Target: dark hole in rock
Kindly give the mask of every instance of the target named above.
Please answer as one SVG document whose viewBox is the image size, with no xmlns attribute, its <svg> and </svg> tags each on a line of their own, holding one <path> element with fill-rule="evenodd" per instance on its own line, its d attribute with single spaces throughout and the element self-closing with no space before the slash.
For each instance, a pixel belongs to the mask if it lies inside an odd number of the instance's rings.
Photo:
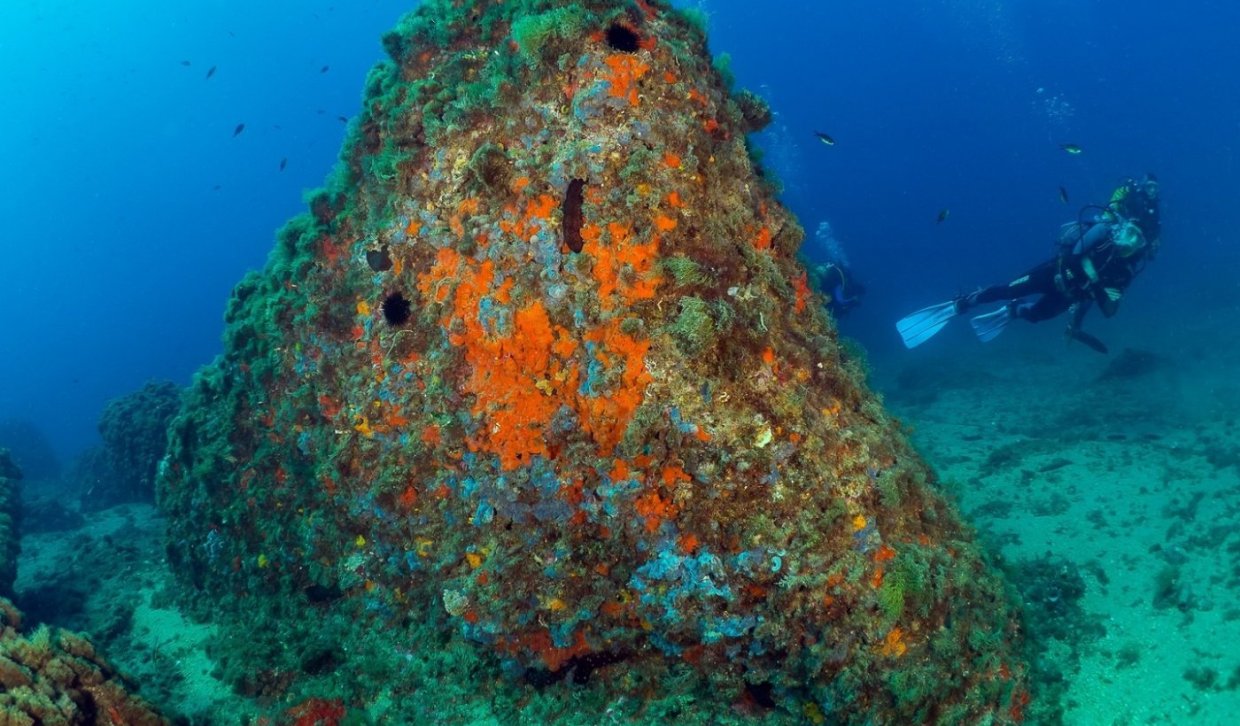
<svg viewBox="0 0 1240 726">
<path fill-rule="evenodd" d="M 573 671 L 573 683 L 580 685 L 587 684 L 594 670 L 624 661 L 628 657 L 628 653 L 604 651 L 577 656 L 572 659 L 576 661 Z"/>
<path fill-rule="evenodd" d="M 607 28 L 605 35 L 607 44 L 613 49 L 621 52 L 634 53 L 639 49 L 639 43 L 640 39 L 636 32 L 630 28 L 618 23 L 614 23 Z"/>
<path fill-rule="evenodd" d="M 566 245 L 572 252 L 577 253 L 582 252 L 583 242 L 581 231 L 584 221 L 582 207 L 584 196 L 584 181 L 580 179 L 572 179 L 568 185 L 562 207 L 562 237 Z"/>
<path fill-rule="evenodd" d="M 330 649 L 326 649 L 315 653 L 311 653 L 302 664 L 302 670 L 307 673 L 313 675 L 324 675 L 333 672 L 340 665 L 340 660 L 337 654 Z"/>
<path fill-rule="evenodd" d="M 386 248 L 366 250 L 366 260 L 368 265 L 373 271 L 380 272 L 389 270 L 393 267 L 391 258 Z"/>
<path fill-rule="evenodd" d="M 304 592 L 309 602 L 316 604 L 327 603 L 339 599 L 343 594 L 339 589 L 334 586 L 329 587 L 316 584 L 305 588 Z"/>
<path fill-rule="evenodd" d="M 525 673 L 525 678 L 528 683 L 538 689 L 544 688 L 547 686 L 560 681 L 567 675 L 567 669 L 563 669 L 554 671 L 538 668 L 528 668 Z"/>
<path fill-rule="evenodd" d="M 388 323 L 394 326 L 402 325 L 408 321 L 411 315 L 411 304 L 404 296 L 399 293 L 392 293 L 385 298 L 382 304 L 382 310 L 385 318 Z"/>
<path fill-rule="evenodd" d="M 771 683 L 767 682 L 756 684 L 746 684 L 746 691 L 756 704 L 769 709 L 775 708 L 777 704 L 773 696 L 773 687 Z"/>
<path fill-rule="evenodd" d="M 534 668 L 528 668 L 525 673 L 526 682 L 540 690 L 547 686 L 561 681 L 571 674 L 573 684 L 586 685 L 595 670 L 627 660 L 629 653 L 604 651 L 570 657 L 560 668 L 553 670 Z"/>
</svg>

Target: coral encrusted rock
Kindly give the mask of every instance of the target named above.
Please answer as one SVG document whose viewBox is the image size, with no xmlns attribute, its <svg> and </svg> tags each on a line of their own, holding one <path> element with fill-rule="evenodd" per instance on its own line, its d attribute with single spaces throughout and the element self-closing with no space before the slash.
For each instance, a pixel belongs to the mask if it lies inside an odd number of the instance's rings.
<svg viewBox="0 0 1240 726">
<path fill-rule="evenodd" d="M 18 562 L 21 546 L 20 537 L 21 495 L 20 482 L 22 474 L 13 462 L 7 449 L 0 449 L 0 597 L 11 597 L 16 579 Z"/>
<path fill-rule="evenodd" d="M 32 422 L 21 419 L 0 419 L 0 448 L 9 450 L 10 457 L 21 470 L 26 480 L 46 481 L 55 480 L 61 476 L 62 468 L 59 460 L 47 437 Z"/>
<path fill-rule="evenodd" d="M 38 724 L 60 724 L 66 726 L 166 726 L 169 722 L 157 714 L 141 699 L 129 693 L 125 685 L 110 666 L 84 637 L 56 628 L 41 627 L 28 637 L 20 635 L 21 616 L 9 600 L 0 597 L 0 724 L 19 726 L 34 726 Z"/>
<path fill-rule="evenodd" d="M 165 454 L 168 425 L 180 406 L 181 389 L 170 381 L 150 381 L 140 390 L 108 402 L 97 426 L 104 443 L 102 448 L 92 449 L 83 455 L 75 472 L 82 484 L 81 507 L 84 511 L 98 510 L 121 503 L 153 501 L 158 464 Z"/>
<path fill-rule="evenodd" d="M 318 639 L 347 620 L 351 637 L 239 679 L 251 693 L 294 697 L 299 682 L 336 671 L 336 685 L 300 697 L 340 698 L 351 708 L 418 708 L 447 692 L 485 704 L 508 703 L 531 719 L 655 718 L 713 722 L 759 716 L 777 722 L 900 723 L 1018 721 L 1028 699 L 1017 624 L 1005 588 L 842 346 L 795 256 L 803 231 L 752 167 L 736 96 L 712 65 L 701 28 L 662 0 L 427 1 L 384 40 L 391 59 L 372 70 L 336 176 L 281 233 L 266 267 L 238 284 L 229 303 L 223 356 L 199 374 L 173 427 L 159 488 L 169 515 L 169 560 L 204 613 L 242 613 L 245 647 L 288 653 L 298 626 Z M 473 664 L 444 664 L 438 688 L 392 666 L 371 680 L 340 664 L 368 646 L 367 633 L 377 634 L 372 648 L 400 663 L 429 661 L 448 651 L 473 653 Z"/>
</svg>

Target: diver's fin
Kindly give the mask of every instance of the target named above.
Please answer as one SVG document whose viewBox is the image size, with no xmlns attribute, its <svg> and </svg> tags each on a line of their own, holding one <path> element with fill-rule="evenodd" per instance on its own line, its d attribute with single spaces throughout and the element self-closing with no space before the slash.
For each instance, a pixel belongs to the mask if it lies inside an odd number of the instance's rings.
<svg viewBox="0 0 1240 726">
<path fill-rule="evenodd" d="M 1107 346 L 1100 340 L 1096 337 L 1079 330 L 1069 330 L 1068 334 L 1071 339 L 1076 340 L 1086 345 L 1097 352 L 1105 355 L 1109 353 Z"/>
<path fill-rule="evenodd" d="M 907 348 L 913 348 L 923 343 L 935 335 L 953 318 L 957 315 L 957 303 L 953 300 L 922 309 L 907 316 L 898 321 L 896 326 Z"/>
<path fill-rule="evenodd" d="M 991 341 L 1003 331 L 1012 317 L 1012 311 L 1013 302 L 992 312 L 973 317 L 970 322 L 977 337 L 983 343 Z"/>
</svg>

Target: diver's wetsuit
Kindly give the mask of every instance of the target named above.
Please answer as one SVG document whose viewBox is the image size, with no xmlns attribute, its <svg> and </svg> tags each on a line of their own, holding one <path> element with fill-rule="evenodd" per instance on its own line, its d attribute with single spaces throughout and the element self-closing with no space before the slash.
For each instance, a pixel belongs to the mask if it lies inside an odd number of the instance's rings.
<svg viewBox="0 0 1240 726">
<path fill-rule="evenodd" d="M 1018 300 L 1029 295 L 1041 295 L 1033 304 L 1011 304 L 1011 316 L 1037 322 L 1052 318 L 1070 309 L 1074 310 L 1068 333 L 1076 332 L 1086 311 L 1095 302 L 1106 318 L 1114 315 L 1125 290 L 1158 248 L 1161 230 L 1157 180 L 1149 174 L 1141 182 L 1130 178 L 1114 192 L 1108 205 L 1090 219 L 1064 225 L 1060 235 L 1060 254 L 1005 285 L 995 285 L 956 300 L 956 312 L 960 313 L 978 303 Z"/>
<path fill-rule="evenodd" d="M 993 340 L 1014 317 L 1038 323 L 1071 310 L 1067 336 L 1102 353 L 1108 352 L 1103 342 L 1079 329 L 1084 315 L 1096 303 L 1106 317 L 1114 315 L 1128 286 L 1160 246 L 1159 191 L 1157 180 L 1149 173 L 1141 180 L 1129 179 L 1116 189 L 1106 207 L 1084 207 L 1078 220 L 1061 227 L 1057 255 L 1006 284 L 992 286 L 918 311 L 899 320 L 895 326 L 907 348 L 914 348 L 937 334 L 951 319 L 982 303 L 1006 302 L 1002 307 L 972 317 L 969 322 L 981 342 Z M 1021 300 L 1036 295 L 1037 299 L 1028 304 Z M 1090 209 L 1096 212 L 1085 218 Z"/>
<path fill-rule="evenodd" d="M 851 270 L 840 263 L 832 262 L 817 267 L 816 274 L 819 287 L 826 295 L 828 306 L 837 317 L 845 314 L 860 303 L 861 296 L 865 294 L 865 288 L 853 278 Z"/>
<path fill-rule="evenodd" d="M 1091 304 L 1097 303 L 1104 316 L 1111 317 L 1117 311 L 1120 298 L 1149 257 L 1150 249 L 1148 245 L 1134 254 L 1124 257 L 1114 243 L 1110 225 L 1094 221 L 1076 244 L 1056 257 L 1033 268 L 1020 277 L 1006 284 L 992 286 L 962 298 L 958 307 L 962 311 L 976 304 L 1015 300 L 1035 294 L 1040 296 L 1034 303 L 1013 305 L 1012 316 L 1034 322 L 1047 320 L 1075 307 L 1070 329 L 1075 331 Z"/>
<path fill-rule="evenodd" d="M 1059 260 L 1055 259 L 1043 263 L 1033 268 L 1020 277 L 1006 284 L 994 285 L 967 296 L 960 307 L 962 311 L 973 305 L 995 302 L 1006 302 L 1037 294 L 1042 296 L 1035 302 L 1017 307 L 1018 316 L 1032 322 L 1037 322 L 1055 317 L 1068 309 L 1074 301 L 1056 286 L 1057 271 L 1059 267 Z"/>
</svg>

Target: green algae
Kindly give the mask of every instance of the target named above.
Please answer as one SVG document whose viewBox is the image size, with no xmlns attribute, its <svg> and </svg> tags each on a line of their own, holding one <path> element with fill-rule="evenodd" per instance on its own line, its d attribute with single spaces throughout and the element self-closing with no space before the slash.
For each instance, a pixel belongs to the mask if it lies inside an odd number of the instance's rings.
<svg viewBox="0 0 1240 726">
<path fill-rule="evenodd" d="M 684 352 L 691 355 L 699 354 L 714 342 L 717 334 L 717 328 L 708 303 L 697 297 L 682 297 L 679 302 L 679 312 L 675 321 L 669 328 L 669 332 Z"/>
<path fill-rule="evenodd" d="M 710 280 L 703 268 L 696 261 L 683 255 L 677 255 L 672 257 L 661 260 L 660 264 L 666 273 L 670 275 L 677 286 L 696 286 L 705 284 Z"/>
<path fill-rule="evenodd" d="M 520 55 L 527 64 L 533 65 L 558 58 L 565 49 L 568 42 L 576 39 L 598 23 L 598 18 L 580 5 L 574 3 L 540 13 L 523 16 L 512 23 L 511 32 L 513 40 L 518 46 Z"/>
<path fill-rule="evenodd" d="M 713 67 L 715 71 L 719 76 L 725 89 L 730 92 L 734 90 L 736 86 L 736 77 L 732 65 L 733 62 L 731 54 L 725 52 L 718 55 L 713 62 Z"/>
<path fill-rule="evenodd" d="M 700 37 L 703 42 L 705 42 L 709 25 L 709 15 L 705 9 L 701 7 L 689 6 L 677 9 L 677 11 L 690 29 Z"/>
</svg>

